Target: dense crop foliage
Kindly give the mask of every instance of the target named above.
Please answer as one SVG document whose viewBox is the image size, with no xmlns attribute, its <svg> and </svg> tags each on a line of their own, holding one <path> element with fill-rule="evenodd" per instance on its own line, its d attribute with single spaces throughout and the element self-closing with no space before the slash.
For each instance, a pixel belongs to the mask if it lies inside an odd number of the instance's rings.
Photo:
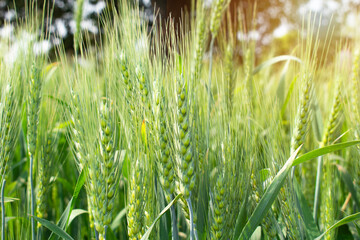
<svg viewBox="0 0 360 240">
<path fill-rule="evenodd" d="M 105 31 L 96 51 L 88 47 L 90 38 L 79 30 L 83 1 L 78 1 L 76 15 L 75 56 L 69 56 L 62 48 L 56 49 L 56 61 L 51 63 L 47 55 L 32 55 L 33 44 L 31 40 L 12 64 L 0 63 L 1 102 L 0 107 L 0 152 L 2 239 L 161 239 L 346 239 L 360 238 L 357 221 L 360 217 L 360 165 L 359 136 L 360 126 L 359 52 L 356 44 L 337 44 L 336 55 L 328 61 L 327 49 L 331 44 L 331 26 L 325 39 L 318 37 L 316 16 L 309 15 L 299 36 L 298 46 L 282 56 L 255 56 L 256 44 L 252 41 L 235 39 L 235 32 L 241 31 L 246 34 L 243 18 L 236 24 L 231 23 L 228 8 L 230 0 L 214 0 L 212 8 L 204 8 L 200 0 L 193 7 L 197 17 L 184 19 L 177 29 L 171 20 L 162 23 L 157 17 L 151 30 L 135 5 L 123 3 L 118 12 L 112 8 L 111 20 L 105 15 L 102 24 Z"/>
</svg>

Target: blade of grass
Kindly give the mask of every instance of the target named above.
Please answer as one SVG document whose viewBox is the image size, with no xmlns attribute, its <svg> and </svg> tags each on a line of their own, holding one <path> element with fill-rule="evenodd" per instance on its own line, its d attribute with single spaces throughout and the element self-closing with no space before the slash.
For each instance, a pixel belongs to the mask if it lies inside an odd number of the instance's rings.
<svg viewBox="0 0 360 240">
<path fill-rule="evenodd" d="M 360 219 L 360 211 L 359 213 L 353 214 L 346 217 L 345 217 L 337 222 L 329 228 L 326 231 L 316 238 L 313 240 L 319 240 L 325 236 L 325 234 L 334 229 L 343 225 Z"/>
<path fill-rule="evenodd" d="M 320 232 L 314 220 L 310 207 L 309 207 L 304 195 L 302 192 L 300 187 L 297 181 L 296 177 L 294 177 L 294 186 L 293 184 L 296 193 L 300 208 L 299 211 L 305 225 L 306 229 L 306 231 L 310 239 L 313 239 L 320 235 Z"/>
<path fill-rule="evenodd" d="M 121 210 L 115 218 L 111 225 L 110 226 L 111 229 L 114 230 L 118 227 L 120 226 L 121 222 L 121 220 L 126 214 L 128 207 L 125 207 L 125 208 Z"/>
<path fill-rule="evenodd" d="M 18 198 L 4 197 L 4 203 L 14 202 L 20 200 Z M 2 199 L 3 198 L 0 198 L 0 202 Z"/>
<path fill-rule="evenodd" d="M 74 207 L 79 194 L 85 182 L 86 172 L 86 166 L 81 172 L 76 184 L 73 195 L 66 208 L 60 218 L 57 224 L 57 226 L 61 229 L 66 230 L 69 222 L 69 219 L 71 215 L 71 213 Z M 53 235 L 52 233 L 49 238 L 50 240 L 53 236 Z"/>
<path fill-rule="evenodd" d="M 290 60 L 295 61 L 301 63 L 303 62 L 298 58 L 290 55 L 279 55 L 281 56 L 274 57 L 262 63 L 256 67 L 255 68 L 253 71 L 253 75 L 257 74 L 260 71 L 264 68 L 265 68 L 279 62 L 284 61 L 288 61 Z"/>
<path fill-rule="evenodd" d="M 298 158 L 295 159 L 300 148 L 300 147 L 293 153 L 282 168 L 275 177 L 270 185 L 261 199 L 255 210 L 247 222 L 240 235 L 239 240 L 245 239 L 249 239 L 256 228 L 262 220 L 267 213 L 277 196 L 282 186 L 285 182 L 285 180 L 291 168 L 291 167 L 328 153 L 346 148 L 360 143 L 360 141 L 352 141 L 348 142 L 332 145 L 314 150 L 307 153 Z"/>
<path fill-rule="evenodd" d="M 142 240 L 147 240 L 149 237 L 152 231 L 155 226 L 155 225 L 162 216 L 169 210 L 172 205 L 176 203 L 178 199 L 183 195 L 180 193 L 165 207 L 154 221 L 152 224 L 145 233 L 141 239 Z"/>
<path fill-rule="evenodd" d="M 317 149 L 309 152 L 295 159 L 294 163 L 293 161 L 293 166 L 295 166 L 314 158 L 324 155 L 328 153 L 344 149 L 345 148 L 356 145 L 360 143 L 360 141 L 348 141 L 350 142 L 338 143 L 340 144 L 335 144 Z"/>
<path fill-rule="evenodd" d="M 88 213 L 88 211 L 81 209 L 75 209 L 73 210 L 72 211 L 68 222 L 69 226 L 73 220 L 80 215 L 85 214 L 83 213 Z"/>
<path fill-rule="evenodd" d="M 258 204 L 243 229 L 238 239 L 241 240 L 246 239 L 250 239 L 250 238 L 255 230 L 267 213 L 271 207 L 284 183 L 287 176 L 290 171 L 294 161 L 301 147 L 301 145 L 291 156 L 286 162 L 282 168 L 277 174 L 269 186 Z"/>
<path fill-rule="evenodd" d="M 50 230 L 53 233 L 57 235 L 57 236 L 62 238 L 66 240 L 73 240 L 73 238 L 67 233 L 62 229 L 53 223 L 47 220 L 40 218 L 39 218 L 35 216 L 30 216 L 34 219 Z"/>
</svg>

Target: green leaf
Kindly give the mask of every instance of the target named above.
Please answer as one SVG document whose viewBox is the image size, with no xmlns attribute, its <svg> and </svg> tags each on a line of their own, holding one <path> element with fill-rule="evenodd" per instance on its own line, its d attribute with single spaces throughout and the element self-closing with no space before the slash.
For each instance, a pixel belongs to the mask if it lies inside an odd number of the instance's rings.
<svg viewBox="0 0 360 240">
<path fill-rule="evenodd" d="M 167 210 L 169 210 L 172 205 L 183 195 L 181 193 L 177 195 L 176 198 L 173 199 L 162 211 L 154 221 L 152 224 L 145 233 L 141 239 L 142 240 L 146 240 L 148 239 L 150 235 L 152 230 L 157 222 L 162 216 L 163 215 L 165 214 Z"/>
<path fill-rule="evenodd" d="M 4 199 L 4 203 L 7 203 L 16 201 L 20 200 L 17 198 L 5 197 Z M 0 203 L 1 201 L 1 196 L 0 198 Z"/>
<path fill-rule="evenodd" d="M 62 214 L 57 224 L 57 226 L 61 229 L 66 230 L 69 223 L 69 218 L 70 220 L 71 213 L 75 205 L 75 203 L 77 199 L 81 189 L 83 186 L 84 185 L 87 172 L 86 170 L 87 168 L 85 167 L 81 172 L 76 184 L 73 195 L 68 204 L 66 208 Z M 52 233 L 49 238 L 50 240 L 53 236 L 53 235 Z"/>
<path fill-rule="evenodd" d="M 284 61 L 292 60 L 297 62 L 301 63 L 301 60 L 299 58 L 289 55 L 282 55 L 270 59 L 262 63 L 256 67 L 253 71 L 253 75 L 254 75 L 260 71 L 264 68 L 265 68 L 279 62 Z"/>
<path fill-rule="evenodd" d="M 209 191 L 208 191 L 210 184 L 210 178 L 209 174 L 208 167 L 207 167 L 203 170 L 199 176 L 200 176 L 198 197 L 197 204 L 197 219 L 196 226 L 199 239 L 206 239 L 207 229 L 207 223 L 209 208 Z"/>
<path fill-rule="evenodd" d="M 88 213 L 88 211 L 81 209 L 74 209 L 74 211 L 73 209 L 69 218 L 68 225 L 72 224 L 71 223 L 76 217 L 85 213 Z"/>
<path fill-rule="evenodd" d="M 359 201 L 357 195 L 357 191 L 356 193 L 355 187 L 353 183 L 353 180 L 349 173 L 345 168 L 340 165 L 336 164 L 336 166 L 339 172 L 342 179 L 349 190 L 350 191 L 355 203 L 358 210 L 360 209 L 359 206 Z"/>
<path fill-rule="evenodd" d="M 53 233 L 62 238 L 68 240 L 73 240 L 73 239 L 70 235 L 53 223 L 47 220 L 39 218 L 35 216 L 30 216 L 47 228 Z"/>
<path fill-rule="evenodd" d="M 128 207 L 127 207 L 123 209 L 122 209 L 115 218 L 112 223 L 110 227 L 113 231 L 114 230 L 120 226 L 121 220 L 126 214 Z"/>
<path fill-rule="evenodd" d="M 250 239 L 251 240 L 261 240 L 262 238 L 262 233 L 261 228 L 259 225 L 255 230 Z"/>
<path fill-rule="evenodd" d="M 307 234 L 309 235 L 310 239 L 313 239 L 320 235 L 320 232 L 315 222 L 310 208 L 305 198 L 296 179 L 296 177 L 294 177 L 293 185 L 296 193 L 298 202 L 300 207 L 299 212 L 303 221 L 305 225 Z"/>
<path fill-rule="evenodd" d="M 360 219 L 360 211 L 359 213 L 353 214 L 346 217 L 345 217 L 337 222 L 329 228 L 326 231 L 316 238 L 313 240 L 319 240 L 325 236 L 325 234 L 334 229 L 343 225 Z"/>
<path fill-rule="evenodd" d="M 336 151 L 341 150 L 348 147 L 359 144 L 360 142 L 360 141 L 348 141 L 350 142 L 346 142 L 332 145 L 320 148 L 309 152 L 299 157 L 293 162 L 293 166 L 295 166 L 314 158 L 324 155 L 328 153 Z"/>
<path fill-rule="evenodd" d="M 77 181 L 74 191 L 70 207 L 69 212 L 67 216 L 66 222 L 64 226 L 66 230 L 66 227 L 67 229 L 69 219 L 74 206 L 80 192 L 85 182 L 87 172 L 86 170 L 87 168 L 85 167 L 81 172 L 81 173 Z"/>
<path fill-rule="evenodd" d="M 291 156 L 287 161 L 280 171 L 276 175 L 272 182 L 266 190 L 263 196 L 260 200 L 253 213 L 250 217 L 243 229 L 240 235 L 239 240 L 249 239 L 252 235 L 255 230 L 267 213 L 271 207 L 284 183 L 287 176 L 300 149 L 301 145 Z"/>
</svg>

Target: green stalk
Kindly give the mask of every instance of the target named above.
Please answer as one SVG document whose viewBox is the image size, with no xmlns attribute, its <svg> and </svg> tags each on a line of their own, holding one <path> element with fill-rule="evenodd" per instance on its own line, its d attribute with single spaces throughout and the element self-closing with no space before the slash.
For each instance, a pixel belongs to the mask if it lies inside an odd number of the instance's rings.
<svg viewBox="0 0 360 240">
<path fill-rule="evenodd" d="M 314 200 L 314 204 L 313 217 L 315 221 L 315 224 L 317 221 L 318 213 L 320 198 L 320 190 L 321 180 L 323 161 L 323 157 L 321 156 L 319 157 L 318 158 L 318 162 L 316 180 L 315 193 Z"/>
<path fill-rule="evenodd" d="M 37 240 L 39 240 L 43 239 L 42 236 L 42 226 L 38 228 L 37 235 Z"/>
<path fill-rule="evenodd" d="M 172 240 L 179 240 L 178 233 L 177 223 L 177 219 L 176 214 L 175 207 L 173 204 L 170 209 L 171 213 L 172 225 Z M 171 195 L 171 202 L 173 199 L 173 195 Z"/>
<path fill-rule="evenodd" d="M 95 239 L 98 240 L 99 240 L 99 234 L 97 230 L 96 229 L 95 227 Z"/>
<path fill-rule="evenodd" d="M 4 192 L 6 181 L 4 178 L 1 189 L 1 201 L 2 217 L 2 227 L 1 240 L 5 240 L 5 214 L 4 197 Z"/>
<path fill-rule="evenodd" d="M 108 226 L 106 224 L 104 228 L 105 229 L 104 232 L 104 240 L 106 240 L 106 234 Z"/>
<path fill-rule="evenodd" d="M 194 222 L 193 215 L 193 211 L 191 201 L 191 193 L 190 195 L 186 200 L 188 205 L 190 218 L 190 240 L 194 240 L 194 236 L 196 240 L 198 239 L 197 236 L 197 234 L 195 232 Z"/>
<path fill-rule="evenodd" d="M 211 85 L 212 69 L 213 51 L 215 38 L 212 36 L 211 42 L 210 45 L 210 54 L 209 71 L 208 88 L 208 113 L 207 130 L 207 149 L 209 149 L 210 144 L 209 140 L 210 128 L 210 120 L 211 102 Z"/>
<path fill-rule="evenodd" d="M 33 185 L 33 154 L 30 154 L 30 174 L 29 172 L 30 177 L 30 181 L 31 199 L 30 198 L 31 206 L 31 215 L 34 216 L 35 216 L 35 196 L 34 192 L 35 193 Z M 33 240 L 37 239 L 35 237 L 36 234 L 35 231 L 35 220 L 32 216 L 31 220 L 32 238 L 32 240 Z"/>
</svg>

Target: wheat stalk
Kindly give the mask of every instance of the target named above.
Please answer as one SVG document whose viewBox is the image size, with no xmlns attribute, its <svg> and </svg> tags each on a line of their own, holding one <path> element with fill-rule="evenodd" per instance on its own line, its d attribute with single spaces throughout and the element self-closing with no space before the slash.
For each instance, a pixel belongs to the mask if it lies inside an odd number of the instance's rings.
<svg viewBox="0 0 360 240">
<path fill-rule="evenodd" d="M 31 70 L 31 76 L 29 80 L 29 87 L 28 91 L 29 91 L 27 102 L 27 138 L 28 152 L 30 159 L 29 172 L 31 195 L 31 215 L 35 216 L 35 191 L 33 185 L 33 165 L 37 144 L 37 130 L 39 119 L 39 115 L 41 98 L 41 94 L 42 82 L 40 70 L 39 70 L 36 65 L 37 64 L 34 60 Z M 32 239 L 35 240 L 35 219 L 31 217 Z"/>
</svg>

